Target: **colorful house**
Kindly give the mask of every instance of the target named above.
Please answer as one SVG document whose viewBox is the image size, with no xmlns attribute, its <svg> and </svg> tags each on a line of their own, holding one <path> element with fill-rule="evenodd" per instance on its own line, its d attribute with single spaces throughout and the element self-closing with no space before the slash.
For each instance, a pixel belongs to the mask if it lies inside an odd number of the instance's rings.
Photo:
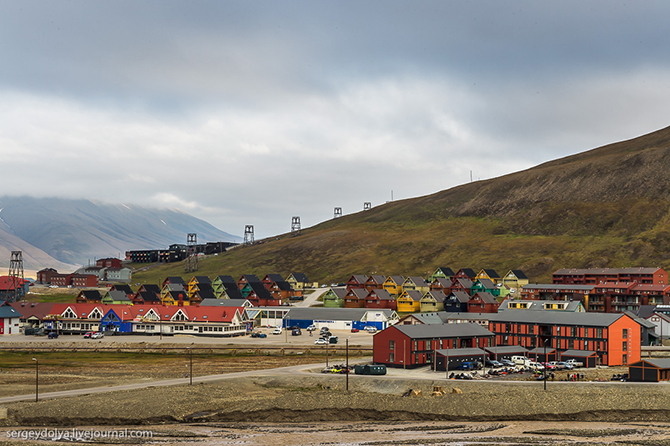
<svg viewBox="0 0 670 446">
<path fill-rule="evenodd" d="M 121 304 L 128 305 L 132 305 L 132 301 L 125 292 L 117 290 L 108 290 L 105 294 L 101 299 L 101 304 L 112 304 L 116 305 Z"/>
<path fill-rule="evenodd" d="M 239 291 L 239 288 L 237 288 L 237 283 L 233 277 L 229 275 L 218 275 L 212 282 L 212 286 L 214 290 L 215 295 L 219 298 L 225 298 L 221 296 L 227 291 L 227 288 L 232 286 Z M 238 298 L 242 298 L 241 292 Z M 228 298 L 233 298 L 232 296 Z"/>
<path fill-rule="evenodd" d="M 481 269 L 477 275 L 476 274 L 475 280 L 483 279 L 487 279 L 491 281 L 495 284 L 497 285 L 497 284 L 501 283 L 502 279 L 496 271 L 492 269 Z"/>
<path fill-rule="evenodd" d="M 344 308 L 344 298 L 347 293 L 347 290 L 340 288 L 331 288 L 325 293 L 324 293 L 322 298 L 323 302 L 323 306 L 327 308 Z"/>
<path fill-rule="evenodd" d="M 494 282 L 489 279 L 477 279 L 472 285 L 470 294 L 473 295 L 479 292 L 485 292 L 497 297 L 500 295 L 500 289 Z"/>
<path fill-rule="evenodd" d="M 462 291 L 454 291 L 449 293 L 446 297 L 444 301 L 444 310 L 448 312 L 468 312 L 468 302 L 470 299 L 470 295 Z"/>
<path fill-rule="evenodd" d="M 438 267 L 433 274 L 431 274 L 430 278 L 430 282 L 432 282 L 439 278 L 447 279 L 451 280 L 454 275 L 454 273 L 451 268 L 447 267 Z"/>
<path fill-rule="evenodd" d="M 424 294 L 420 301 L 420 312 L 436 312 L 444 310 L 444 301 L 447 296 L 440 290 L 436 291 L 430 290 Z"/>
<path fill-rule="evenodd" d="M 353 275 L 347 280 L 346 284 L 346 288 L 347 290 L 356 289 L 365 289 L 365 283 L 367 280 L 367 276 L 363 275 Z"/>
<path fill-rule="evenodd" d="M 402 295 L 403 290 L 402 286 L 405 281 L 405 277 L 396 275 L 394 276 L 388 276 L 384 282 L 383 287 L 389 294 L 395 297 Z"/>
<path fill-rule="evenodd" d="M 468 302 L 468 312 L 489 313 L 497 313 L 499 304 L 495 297 L 489 293 L 483 292 L 478 292 L 471 297 Z"/>
<path fill-rule="evenodd" d="M 395 299 L 384 289 L 372 289 L 368 294 L 365 300 L 365 308 L 373 309 L 377 308 L 382 309 L 390 309 L 395 311 L 397 306 Z"/>
<path fill-rule="evenodd" d="M 510 270 L 505 276 L 502 280 L 503 285 L 507 285 L 510 290 L 515 290 L 517 291 L 529 284 L 529 280 L 522 270 Z"/>
<path fill-rule="evenodd" d="M 420 291 L 414 290 L 405 290 L 402 294 L 397 300 L 397 313 L 409 313 L 420 312 L 421 306 L 421 299 L 423 296 Z"/>
<path fill-rule="evenodd" d="M 363 288 L 353 288 L 348 290 L 344 297 L 344 308 L 365 308 L 366 299 L 368 292 Z"/>
<path fill-rule="evenodd" d="M 409 276 L 403 283 L 402 287 L 403 291 L 414 290 L 418 291 L 422 294 L 428 292 L 430 288 L 430 284 L 425 281 L 422 277 L 416 276 Z"/>
<path fill-rule="evenodd" d="M 291 285 L 292 289 L 297 290 L 303 290 L 308 287 L 312 285 L 309 281 L 307 277 L 304 273 L 291 273 L 286 280 Z"/>
<path fill-rule="evenodd" d="M 379 275 L 370 275 L 366 280 L 364 284 L 364 288 L 368 291 L 382 289 L 387 276 Z"/>
</svg>

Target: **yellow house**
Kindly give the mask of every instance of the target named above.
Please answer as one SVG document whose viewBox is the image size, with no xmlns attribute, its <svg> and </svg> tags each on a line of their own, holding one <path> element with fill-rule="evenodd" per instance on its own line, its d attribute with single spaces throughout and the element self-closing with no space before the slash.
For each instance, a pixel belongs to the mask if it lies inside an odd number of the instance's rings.
<svg viewBox="0 0 670 446">
<path fill-rule="evenodd" d="M 161 302 L 165 305 L 178 305 L 179 298 L 181 294 L 182 301 L 184 305 L 188 305 L 189 300 L 187 290 L 180 284 L 165 284 L 161 290 Z"/>
<path fill-rule="evenodd" d="M 293 290 L 302 290 L 306 287 L 312 286 L 307 277 L 304 273 L 291 273 L 286 280 L 291 286 Z"/>
<path fill-rule="evenodd" d="M 405 278 L 402 276 L 388 276 L 386 280 L 385 280 L 383 284 L 383 288 L 392 296 L 396 297 L 402 294 L 403 290 L 403 283 L 405 282 Z"/>
<path fill-rule="evenodd" d="M 507 285 L 506 286 L 511 289 L 515 289 L 519 293 L 524 286 L 529 284 L 529 280 L 527 276 L 520 270 L 510 270 L 505 276 L 502 280 L 503 285 Z"/>
<path fill-rule="evenodd" d="M 188 295 L 190 299 L 197 293 L 195 292 L 201 291 L 206 288 L 213 289 L 211 280 L 205 276 L 194 276 L 188 283 Z"/>
<path fill-rule="evenodd" d="M 421 299 L 423 296 L 419 291 L 415 290 L 405 290 L 402 294 L 397 300 L 397 313 L 413 313 L 421 311 Z"/>
<path fill-rule="evenodd" d="M 444 310 L 444 301 L 447 296 L 440 290 L 430 290 L 424 294 L 420 301 L 420 310 L 423 314 L 423 312 L 436 312 Z"/>
<path fill-rule="evenodd" d="M 407 278 L 404 282 L 402 286 L 403 291 L 412 290 L 419 291 L 422 295 L 429 291 L 431 285 L 425 281 L 426 280 L 421 277 L 416 276 L 412 276 Z"/>
<path fill-rule="evenodd" d="M 496 284 L 501 283 L 501 278 L 497 272 L 495 270 L 491 269 L 483 269 L 476 275 L 475 279 L 475 281 L 481 279 L 488 279 L 495 283 Z"/>
</svg>

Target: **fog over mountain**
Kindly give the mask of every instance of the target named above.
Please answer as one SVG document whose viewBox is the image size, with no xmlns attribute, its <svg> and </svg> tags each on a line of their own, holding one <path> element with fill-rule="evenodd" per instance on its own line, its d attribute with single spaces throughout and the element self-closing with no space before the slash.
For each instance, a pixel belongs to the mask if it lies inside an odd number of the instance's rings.
<svg viewBox="0 0 670 446">
<path fill-rule="evenodd" d="M 11 250 L 24 250 L 24 268 L 35 269 L 54 266 L 63 268 L 62 264 L 81 265 L 102 257 L 123 257 L 128 249 L 162 249 L 174 243 L 186 243 L 186 233 L 197 233 L 198 243 L 218 241 L 240 241 L 240 237 L 223 232 L 206 222 L 175 209 L 153 209 L 132 205 L 103 203 L 86 200 L 77 200 L 54 198 L 0 197 L 0 266 L 9 265 Z"/>
</svg>

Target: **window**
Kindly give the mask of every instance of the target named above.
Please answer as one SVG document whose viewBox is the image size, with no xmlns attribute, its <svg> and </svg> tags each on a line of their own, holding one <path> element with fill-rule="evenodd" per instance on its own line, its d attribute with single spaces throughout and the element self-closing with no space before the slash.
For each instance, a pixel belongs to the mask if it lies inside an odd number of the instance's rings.
<svg viewBox="0 0 670 446">
<path fill-rule="evenodd" d="M 576 327 L 572 326 L 574 327 L 570 327 L 570 336 L 575 337 L 576 335 Z"/>
<path fill-rule="evenodd" d="M 389 349 L 390 351 L 394 351 L 394 340 L 389 340 Z"/>
<path fill-rule="evenodd" d="M 627 338 L 628 336 L 628 329 L 624 328 L 622 331 L 622 336 L 623 338 Z"/>
<path fill-rule="evenodd" d="M 626 341 L 625 340 L 622 344 L 622 349 L 623 351 L 627 351 L 627 349 L 628 345 Z"/>
<path fill-rule="evenodd" d="M 574 349 L 574 341 L 573 339 L 569 339 L 568 342 L 568 349 Z"/>
<path fill-rule="evenodd" d="M 598 338 L 602 338 L 603 336 L 603 330 L 602 328 L 598 328 L 597 330 L 596 328 L 596 337 Z"/>
</svg>

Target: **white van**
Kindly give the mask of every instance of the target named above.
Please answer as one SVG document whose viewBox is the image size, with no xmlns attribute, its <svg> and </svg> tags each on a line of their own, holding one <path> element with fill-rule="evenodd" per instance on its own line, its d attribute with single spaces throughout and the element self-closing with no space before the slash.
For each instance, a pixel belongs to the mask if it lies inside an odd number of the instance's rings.
<svg viewBox="0 0 670 446">
<path fill-rule="evenodd" d="M 527 366 L 532 362 L 529 359 L 524 356 L 512 356 L 511 359 L 512 362 L 518 365 Z"/>
</svg>

